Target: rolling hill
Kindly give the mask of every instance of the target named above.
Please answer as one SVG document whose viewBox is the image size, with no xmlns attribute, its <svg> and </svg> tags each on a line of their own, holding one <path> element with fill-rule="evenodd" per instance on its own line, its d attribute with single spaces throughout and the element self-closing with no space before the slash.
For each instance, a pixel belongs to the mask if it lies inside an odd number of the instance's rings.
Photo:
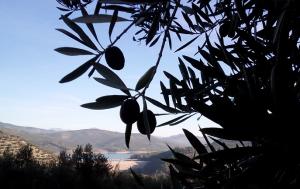
<svg viewBox="0 0 300 189">
<path fill-rule="evenodd" d="M 6 133 L 24 138 L 27 141 L 33 144 L 38 146 L 43 149 L 56 153 L 64 149 L 70 150 L 75 148 L 78 145 L 84 145 L 88 143 L 92 144 L 94 148 L 95 152 L 112 151 L 126 151 L 127 149 L 125 145 L 124 138 L 124 133 L 114 132 L 105 130 L 95 129 L 70 130 L 66 131 L 56 130 L 50 130 L 31 127 L 27 127 L 17 126 L 12 124 L 4 123 L 0 122 L 0 130 Z M 131 138 L 130 149 L 132 151 L 163 151 L 167 150 L 166 143 L 174 147 L 181 147 L 190 146 L 184 135 L 177 135 L 173 137 L 166 137 L 164 138 L 152 136 L 150 143 L 144 135 L 133 133 Z"/>
</svg>

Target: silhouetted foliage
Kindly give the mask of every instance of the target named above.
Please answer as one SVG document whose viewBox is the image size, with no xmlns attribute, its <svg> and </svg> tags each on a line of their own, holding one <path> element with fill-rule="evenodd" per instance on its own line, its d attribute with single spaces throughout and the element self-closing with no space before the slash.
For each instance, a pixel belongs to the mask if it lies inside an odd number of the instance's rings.
<svg viewBox="0 0 300 189">
<path fill-rule="evenodd" d="M 1 188 L 14 189 L 28 188 L 29 189 L 63 189 L 70 188 L 77 189 L 100 188 L 113 188 L 111 189 L 125 188 L 136 189 L 141 187 L 137 184 L 136 184 L 131 174 L 127 172 L 121 172 L 117 170 L 112 170 L 112 166 L 108 162 L 107 158 L 102 154 L 95 154 L 92 149 L 92 145 L 88 144 L 85 147 L 79 146 L 70 154 L 63 150 L 59 155 L 57 164 L 41 164 L 37 161 L 34 160 L 31 147 L 28 145 L 22 147 L 17 154 L 12 154 L 9 149 L 5 150 L 0 156 L 0 181 Z M 149 177 L 143 176 L 143 181 L 148 185 L 143 188 L 160 188 L 162 187 L 168 189 L 170 184 L 167 177 Z"/>
<path fill-rule="evenodd" d="M 134 159 L 138 159 L 136 160 L 141 161 L 145 162 L 141 165 L 137 165 L 132 168 L 138 173 L 154 176 L 162 176 L 169 175 L 169 171 L 168 164 L 167 162 L 161 161 L 161 159 L 168 159 L 173 157 L 173 155 L 171 151 L 166 151 L 164 152 L 157 152 L 138 154 L 134 154 L 129 158 Z M 191 147 L 187 147 L 183 148 L 175 148 L 174 150 L 177 152 L 183 153 L 184 154 L 191 158 L 194 154 L 194 149 Z"/>
<path fill-rule="evenodd" d="M 300 66 L 299 45 L 300 23 L 299 0 L 191 0 L 187 1 L 173 0 L 158 1 L 98 0 L 95 6 L 95 11 L 88 15 L 83 5 L 79 7 L 83 16 L 72 18 L 74 9 L 65 10 L 66 14 L 61 17 L 64 22 L 77 36 L 62 29 L 60 31 L 87 47 L 90 51 L 74 49 L 55 49 L 59 52 L 69 55 L 89 55 L 92 51 L 95 56 L 60 81 L 67 82 L 75 79 L 90 69 L 89 76 L 93 75 L 95 71 L 101 74 L 94 79 L 104 85 L 122 90 L 130 99 L 143 98 L 143 129 L 150 139 L 151 130 L 147 114 L 147 103 L 151 103 L 170 114 L 180 114 L 173 119 L 157 126 L 176 125 L 199 113 L 221 126 L 213 128 L 201 127 L 200 130 L 205 138 L 209 151 L 193 134 L 186 130 L 183 131 L 197 153 L 193 159 L 171 149 L 174 159 L 164 159 L 172 165 L 169 166 L 174 188 L 185 186 L 189 188 L 299 188 L 299 167 L 300 159 L 298 150 L 299 146 L 298 133 L 300 109 L 299 70 Z M 134 90 L 126 86 L 119 76 L 99 61 L 108 48 L 115 46 L 117 41 L 134 25 L 138 29 L 133 39 L 139 42 L 143 42 L 150 47 L 161 42 L 161 47 L 154 65 L 138 80 Z M 177 78 L 167 71 L 163 72 L 169 81 L 169 85 L 161 84 L 161 89 L 166 104 L 146 96 L 146 92 L 158 69 L 163 52 L 167 42 L 171 50 L 175 40 L 182 44 L 174 52 L 179 52 L 188 47 L 196 47 L 194 55 L 184 55 L 179 57 L 179 68 L 182 78 Z M 110 22 L 108 35 L 111 42 L 105 49 L 98 41 L 93 24 Z M 83 107 L 97 110 L 120 106 L 124 100 L 117 99 L 113 96 L 107 96 L 108 100 L 104 103 L 98 101 L 82 105 Z M 114 39 L 110 39 L 115 25 L 118 21 L 131 22 L 126 29 Z M 85 33 L 77 23 L 84 23 L 97 41 L 96 45 Z M 230 149 L 221 139 L 239 141 L 241 145 Z M 132 124 L 127 124 L 126 141 L 129 145 Z M 211 144 L 212 140 L 223 148 L 217 151 Z M 244 146 L 244 141 L 252 142 L 250 146 Z M 189 36 L 187 41 L 183 41 L 181 36 Z M 122 17 L 117 16 L 122 11 Z"/>
</svg>

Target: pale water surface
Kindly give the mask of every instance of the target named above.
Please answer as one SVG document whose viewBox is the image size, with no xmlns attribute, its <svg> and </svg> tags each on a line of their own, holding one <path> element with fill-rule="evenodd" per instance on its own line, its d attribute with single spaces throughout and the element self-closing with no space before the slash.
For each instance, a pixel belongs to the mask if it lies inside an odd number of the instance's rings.
<svg viewBox="0 0 300 189">
<path fill-rule="evenodd" d="M 107 152 L 103 154 L 110 160 L 128 160 L 132 154 L 133 153 L 125 153 L 111 152 Z"/>
</svg>

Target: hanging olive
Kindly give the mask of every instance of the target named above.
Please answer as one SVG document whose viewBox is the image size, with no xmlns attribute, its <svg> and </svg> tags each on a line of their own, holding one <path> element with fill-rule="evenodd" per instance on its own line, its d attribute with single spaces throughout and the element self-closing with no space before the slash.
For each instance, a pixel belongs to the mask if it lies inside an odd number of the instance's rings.
<svg viewBox="0 0 300 189">
<path fill-rule="evenodd" d="M 131 124 L 137 121 L 139 115 L 140 109 L 139 105 L 135 99 L 128 99 L 124 101 L 120 109 L 120 117 L 123 122 L 127 124 Z"/>
<path fill-rule="evenodd" d="M 156 127 L 157 121 L 156 123 L 156 118 L 154 114 L 151 110 L 147 110 L 147 116 L 150 128 L 150 133 L 151 135 L 154 131 Z M 137 122 L 137 127 L 140 133 L 145 135 L 147 134 L 146 127 L 144 123 L 144 116 L 142 111 L 139 115 Z"/>
<path fill-rule="evenodd" d="M 120 70 L 124 67 L 125 61 L 125 60 L 124 56 L 122 52 L 118 47 L 114 46 L 107 48 L 105 52 L 105 58 L 107 63 L 109 67 L 115 70 Z"/>
</svg>

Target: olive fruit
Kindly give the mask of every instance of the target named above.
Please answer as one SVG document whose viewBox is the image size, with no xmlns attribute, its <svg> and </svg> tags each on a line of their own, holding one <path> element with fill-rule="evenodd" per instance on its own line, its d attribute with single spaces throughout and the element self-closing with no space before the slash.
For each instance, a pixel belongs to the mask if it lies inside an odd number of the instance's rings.
<svg viewBox="0 0 300 189">
<path fill-rule="evenodd" d="M 152 111 L 148 110 L 147 111 L 147 116 L 150 128 L 150 134 L 153 133 L 156 127 L 156 123 L 157 124 L 155 116 Z M 146 127 L 144 123 L 144 118 L 143 113 L 142 111 L 139 115 L 137 122 L 137 126 L 138 130 L 140 133 L 145 135 L 147 134 Z"/>
<path fill-rule="evenodd" d="M 228 34 L 230 30 L 231 25 L 230 22 L 225 22 L 224 24 L 220 25 L 219 29 L 219 33 L 221 37 L 226 37 Z"/>
<path fill-rule="evenodd" d="M 124 56 L 122 52 L 118 47 L 114 46 L 110 47 L 108 47 L 105 51 L 105 58 L 107 63 L 109 67 L 115 70 L 121 70 L 124 66 L 125 60 Z"/>
<path fill-rule="evenodd" d="M 140 108 L 139 105 L 135 99 L 128 99 L 123 102 L 121 107 L 120 110 L 120 117 L 123 122 L 127 124 L 131 124 L 137 121 L 140 112 Z"/>
</svg>

